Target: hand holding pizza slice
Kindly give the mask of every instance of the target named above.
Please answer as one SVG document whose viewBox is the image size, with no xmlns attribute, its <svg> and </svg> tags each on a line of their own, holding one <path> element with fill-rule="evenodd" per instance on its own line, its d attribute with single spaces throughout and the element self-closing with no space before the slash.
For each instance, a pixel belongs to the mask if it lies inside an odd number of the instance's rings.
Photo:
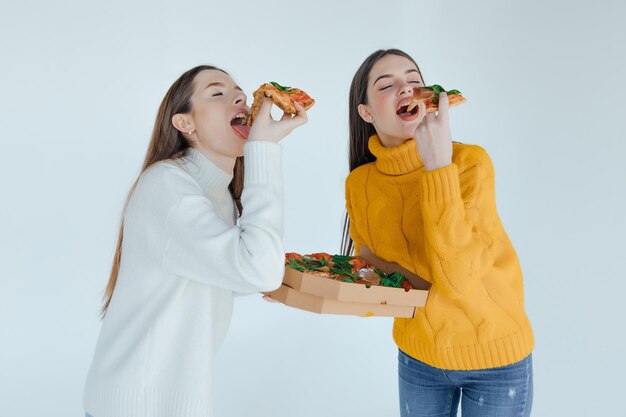
<svg viewBox="0 0 626 417">
<path fill-rule="evenodd" d="M 428 113 L 436 112 L 438 109 L 439 95 L 442 91 L 447 93 L 449 102 L 448 107 L 453 107 L 467 101 L 458 90 L 451 90 L 447 91 L 439 85 L 434 84 L 430 86 L 418 87 L 414 87 L 413 94 L 413 98 L 407 107 L 406 112 L 411 112 L 419 103 L 423 101 Z"/>
<path fill-rule="evenodd" d="M 307 110 L 312 107 L 315 102 L 307 93 L 297 88 L 284 87 L 279 84 L 274 82 L 262 84 L 253 94 L 253 102 L 248 119 L 248 126 L 252 125 L 257 115 L 264 98 L 270 98 L 275 105 L 288 114 L 296 114 L 297 111 L 294 105 L 295 100 Z"/>
</svg>

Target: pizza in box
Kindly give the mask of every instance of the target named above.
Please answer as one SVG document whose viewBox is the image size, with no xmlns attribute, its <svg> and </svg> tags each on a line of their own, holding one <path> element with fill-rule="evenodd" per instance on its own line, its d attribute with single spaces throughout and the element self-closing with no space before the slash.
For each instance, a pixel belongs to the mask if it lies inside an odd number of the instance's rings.
<svg viewBox="0 0 626 417">
<path fill-rule="evenodd" d="M 285 259 L 285 265 L 300 272 L 304 272 L 308 274 L 320 277 L 320 279 L 329 279 L 344 282 L 364 285 L 368 288 L 372 286 L 376 286 L 402 288 L 407 292 L 413 289 L 408 279 L 399 272 L 386 273 L 358 257 L 341 255 L 333 255 L 322 252 L 303 255 L 291 252 L 286 254 Z"/>
</svg>

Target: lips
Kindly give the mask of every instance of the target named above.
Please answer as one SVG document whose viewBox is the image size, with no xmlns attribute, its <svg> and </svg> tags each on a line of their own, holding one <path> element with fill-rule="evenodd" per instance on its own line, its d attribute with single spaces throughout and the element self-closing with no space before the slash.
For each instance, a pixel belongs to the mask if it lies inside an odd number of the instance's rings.
<svg viewBox="0 0 626 417">
<path fill-rule="evenodd" d="M 408 111 L 408 107 L 411 100 L 412 99 L 408 98 L 400 101 L 397 106 L 396 110 L 396 114 L 403 120 L 407 121 L 411 121 L 416 119 L 418 114 L 418 106 L 414 107 L 411 111 Z"/>
<path fill-rule="evenodd" d="M 239 136 L 243 139 L 247 139 L 249 134 L 250 128 L 247 124 L 248 117 L 248 113 L 246 109 L 241 109 L 232 117 L 230 123 L 231 127 L 235 132 Z"/>
</svg>

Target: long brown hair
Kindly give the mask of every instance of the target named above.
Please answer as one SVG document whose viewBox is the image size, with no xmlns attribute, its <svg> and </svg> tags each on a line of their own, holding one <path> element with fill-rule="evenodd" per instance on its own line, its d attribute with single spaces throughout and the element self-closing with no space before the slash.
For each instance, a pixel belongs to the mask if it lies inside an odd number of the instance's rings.
<svg viewBox="0 0 626 417">
<path fill-rule="evenodd" d="M 174 115 L 180 113 L 187 113 L 192 110 L 191 99 L 195 88 L 194 81 L 197 74 L 205 70 L 217 70 L 226 73 L 223 69 L 208 65 L 201 65 L 188 70 L 177 79 L 168 90 L 159 107 L 153 131 L 146 155 L 139 175 L 132 186 L 127 196 L 120 222 L 118 238 L 112 266 L 104 297 L 104 302 L 101 313 L 103 318 L 106 313 L 111 301 L 119 272 L 120 266 L 123 237 L 124 214 L 130 198 L 138 183 L 140 177 L 148 168 L 159 161 L 179 159 L 184 156 L 185 150 L 191 146 L 181 132 L 174 128 L 171 121 Z M 238 157 L 234 167 L 233 179 L 229 186 L 229 190 L 240 215 L 242 211 L 241 196 L 243 189 L 243 157 Z"/>
<path fill-rule="evenodd" d="M 364 121 L 359 114 L 358 109 L 359 104 L 367 104 L 367 90 L 369 75 L 374 65 L 382 58 L 388 55 L 397 55 L 408 59 L 414 64 L 423 80 L 421 71 L 413 58 L 403 51 L 396 49 L 388 49 L 386 50 L 377 50 L 365 59 L 354 75 L 350 88 L 349 95 L 349 168 L 350 172 L 362 165 L 375 161 L 374 155 L 369 151 L 368 144 L 369 138 L 376 133 L 375 129 L 373 125 Z M 354 245 L 349 233 L 350 225 L 350 219 L 347 212 L 344 219 L 341 247 L 341 253 L 345 255 L 351 255 L 354 249 Z"/>
</svg>

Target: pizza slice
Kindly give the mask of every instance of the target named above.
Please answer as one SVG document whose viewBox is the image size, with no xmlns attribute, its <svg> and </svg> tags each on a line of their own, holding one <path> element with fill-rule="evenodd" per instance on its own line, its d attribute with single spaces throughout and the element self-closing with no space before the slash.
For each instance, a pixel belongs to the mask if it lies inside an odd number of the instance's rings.
<svg viewBox="0 0 626 417">
<path fill-rule="evenodd" d="M 262 84 L 253 94 L 253 102 L 248 119 L 248 125 L 251 126 L 258 112 L 264 97 L 270 98 L 280 109 L 289 114 L 296 114 L 297 112 L 293 103 L 296 101 L 300 104 L 307 110 L 312 107 L 316 101 L 305 92 L 297 88 L 286 87 L 274 82 Z"/>
<path fill-rule="evenodd" d="M 435 112 L 438 110 L 439 94 L 442 92 L 447 92 L 449 103 L 449 107 L 453 107 L 467 101 L 459 90 L 451 90 L 447 91 L 439 85 L 435 84 L 434 85 L 421 87 L 415 87 L 413 91 L 413 98 L 407 107 L 406 112 L 410 112 L 423 100 L 428 113 Z"/>
</svg>

